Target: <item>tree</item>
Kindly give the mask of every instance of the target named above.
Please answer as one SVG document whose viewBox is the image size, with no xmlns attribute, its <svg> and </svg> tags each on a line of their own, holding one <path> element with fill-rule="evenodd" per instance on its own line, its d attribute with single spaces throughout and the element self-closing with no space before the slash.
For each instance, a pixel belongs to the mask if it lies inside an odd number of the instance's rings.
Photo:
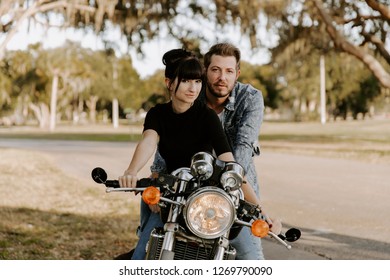
<svg viewBox="0 0 390 280">
<path fill-rule="evenodd" d="M 350 103 L 353 119 L 357 119 L 358 115 L 362 113 L 362 117 L 365 118 L 366 114 L 369 113 L 369 106 L 372 102 L 380 93 L 380 88 L 377 78 L 372 75 L 370 75 L 364 79 L 359 83 L 360 87 L 358 92 L 350 96 L 351 100 L 349 100 L 349 105 Z"/>
<path fill-rule="evenodd" d="M 383 86 L 389 88 L 389 53 L 385 47 L 388 43 L 389 21 L 389 13 L 388 0 L 344 1 L 335 0 L 313 1 L 305 0 L 243 1 L 231 0 L 207 0 L 203 1 L 187 0 L 150 0 L 146 1 L 130 0 L 20 0 L 16 1 L 2 0 L 0 4 L 0 32 L 0 58 L 5 55 L 4 48 L 10 39 L 25 22 L 34 22 L 48 28 L 61 21 L 61 29 L 70 27 L 83 30 L 92 30 L 107 42 L 107 46 L 113 46 L 115 42 L 109 42 L 108 31 L 116 28 L 120 30 L 130 47 L 142 52 L 142 43 L 159 36 L 173 36 L 183 45 L 200 53 L 201 45 L 223 37 L 226 26 L 233 24 L 240 27 L 241 35 L 249 39 L 254 52 L 258 46 L 271 45 L 260 34 L 265 26 L 270 34 L 277 34 L 278 38 L 272 50 L 272 62 L 260 75 L 242 76 L 246 81 L 259 84 L 265 94 L 265 100 L 268 106 L 275 108 L 279 98 L 296 107 L 299 115 L 301 109 L 307 107 L 316 107 L 318 80 L 318 57 L 323 54 L 333 56 L 332 50 L 344 52 L 350 54 L 363 62 Z M 67 89 L 61 96 L 61 100 L 58 104 L 60 113 L 64 110 L 68 112 L 72 102 L 74 112 L 80 111 L 85 104 L 89 108 L 91 121 L 96 118 L 94 111 L 99 102 L 105 106 L 118 98 L 122 107 L 135 109 L 140 107 L 145 98 L 155 93 L 164 94 L 164 90 L 156 87 L 162 83 L 160 79 L 153 85 L 146 83 L 140 83 L 137 74 L 132 72 L 131 60 L 127 57 L 122 60 L 114 55 L 94 54 L 92 61 L 87 62 L 89 55 L 79 53 L 85 60 L 71 62 L 71 67 L 82 69 L 78 76 L 73 74 L 63 75 L 58 80 L 60 90 Z M 42 74 L 39 79 L 52 81 L 53 77 L 48 74 Z M 278 77 L 271 78 L 276 72 L 271 71 L 272 67 L 278 70 Z M 341 102 L 352 102 L 344 96 L 340 96 Z M 349 92 L 343 84 L 338 92 Z M 0 88 L 7 88 L 7 84 L 3 83 Z M 2 103 L 8 102 L 5 96 Z M 254 71 L 251 66 L 247 71 Z M 115 69 L 120 72 L 115 76 Z M 359 88 L 359 82 L 354 87 Z M 47 87 L 53 83 L 48 82 Z"/>
<path fill-rule="evenodd" d="M 38 71 L 37 66 L 37 57 L 39 56 L 40 48 L 40 44 L 29 46 L 28 51 L 16 51 L 8 53 L 8 54 L 5 60 L 7 64 L 7 72 L 12 82 L 11 94 L 10 94 L 12 106 L 8 108 L 12 113 L 12 115 L 23 123 L 28 116 L 28 109 L 33 110 L 40 125 L 41 128 L 48 124 L 48 115 L 49 111 L 47 106 L 48 100 L 48 95 L 46 95 L 46 88 L 48 84 L 48 78 L 45 72 Z"/>
<path fill-rule="evenodd" d="M 0 5 L 0 15 L 4 20 L 0 21 L 0 28 L 6 35 L 0 46 L 0 59 L 4 54 L 4 48 L 12 37 L 26 20 L 36 21 L 47 26 L 53 26 L 53 18 L 60 17 L 63 22 L 63 28 L 70 27 L 93 30 L 104 38 L 107 31 L 115 27 L 120 29 L 130 46 L 142 52 L 142 43 L 167 32 L 184 44 L 195 38 L 208 43 L 209 39 L 203 32 L 212 24 L 215 29 L 213 33 L 218 35 L 218 31 L 223 31 L 224 26 L 231 24 L 240 26 L 241 34 L 249 38 L 253 49 L 262 44 L 259 34 L 261 27 L 260 20 L 267 21 L 267 26 L 270 31 L 282 37 L 291 36 L 293 39 L 297 32 L 282 33 L 291 30 L 300 30 L 304 33 L 295 39 L 309 39 L 313 45 L 318 46 L 318 38 L 327 34 L 333 45 L 321 46 L 327 48 L 331 47 L 350 54 L 363 61 L 378 79 L 384 87 L 390 88 L 390 76 L 388 67 L 390 63 L 390 55 L 386 47 L 389 29 L 390 13 L 390 8 L 387 0 L 343 1 L 327 0 L 323 1 L 295 0 L 286 1 L 278 0 L 271 1 L 229 0 L 198 1 L 190 0 L 159 0 L 140 1 L 132 0 L 23 0 L 16 1 L 8 0 L 1 0 Z M 330 42 L 323 39 L 319 42 Z"/>
<path fill-rule="evenodd" d="M 280 39 L 274 52 L 280 53 L 285 52 L 285 54 L 292 50 L 294 52 L 299 51 L 303 54 L 308 53 L 315 48 L 325 54 L 331 50 L 334 50 L 347 53 L 362 61 L 366 66 L 380 82 L 383 87 L 390 88 L 390 53 L 385 47 L 388 42 L 390 28 L 389 24 L 390 20 L 390 8 L 387 0 L 345 1 L 326 0 L 322 1 L 316 0 L 312 1 L 296 0 L 292 0 L 290 6 L 279 14 L 279 19 L 274 20 L 278 22 L 276 31 Z"/>
<path fill-rule="evenodd" d="M 384 87 L 390 88 L 390 74 L 389 70 L 390 60 L 390 54 L 385 46 L 390 28 L 389 24 L 390 20 L 390 8 L 388 0 L 386 5 L 374 0 L 366 0 L 364 6 L 357 1 L 333 1 L 329 4 L 329 10 L 326 9 L 321 1 L 315 0 L 313 2 L 322 20 L 322 24 L 326 25 L 326 30 L 337 49 L 350 54 L 362 61 L 374 74 Z"/>
<path fill-rule="evenodd" d="M 46 92 L 49 92 L 50 100 L 50 113 L 49 128 L 52 132 L 56 126 L 56 121 L 61 118 L 61 113 L 68 110 L 73 111 L 73 117 L 78 117 L 79 113 L 77 104 L 76 107 L 74 101 L 82 100 L 80 95 L 89 88 L 91 83 L 90 78 L 92 70 L 90 66 L 85 61 L 85 56 L 89 53 L 77 44 L 68 42 L 62 47 L 48 50 L 41 50 L 36 60 L 37 62 L 37 71 L 39 71 L 46 74 L 50 81 Z"/>
<path fill-rule="evenodd" d="M 334 118 L 341 117 L 345 120 L 350 113 L 355 120 L 360 113 L 364 116 L 369 110 L 369 106 L 380 93 L 380 89 L 379 82 L 362 62 L 356 58 L 345 53 L 338 53 L 332 52 L 328 54 L 327 65 L 327 93 L 330 112 Z"/>
<path fill-rule="evenodd" d="M 11 101 L 11 95 L 10 97 L 11 89 L 11 84 L 12 82 L 7 72 L 7 70 L 3 62 L 0 65 L 0 107 L 2 112 L 4 108 L 4 107 L 10 105 Z"/>
<path fill-rule="evenodd" d="M 280 101 L 280 93 L 278 89 L 278 84 L 277 80 L 278 74 L 275 69 L 272 65 L 252 65 L 247 62 L 243 61 L 241 63 L 241 74 L 239 78 L 239 81 L 250 84 L 256 88 L 261 90 L 263 95 L 264 99 L 265 106 L 271 109 L 276 109 L 278 106 Z"/>
<path fill-rule="evenodd" d="M 86 29 L 91 28 L 98 34 L 104 35 L 105 30 L 109 28 L 110 24 L 119 28 L 130 44 L 133 45 L 140 50 L 141 43 L 156 36 L 159 32 L 160 24 L 164 23 L 169 25 L 172 18 L 177 15 L 177 6 L 179 1 L 175 0 L 154 1 L 116 0 L 70 0 L 66 1 L 62 0 L 22 0 L 18 1 L 8 0 L 2 0 L 0 3 L 0 17 L 9 20 L 5 22 L 0 21 L 0 30 L 6 34 L 4 39 L 0 46 L 0 60 L 4 55 L 4 51 L 7 44 L 19 29 L 25 21 L 35 21 L 41 24 L 42 19 L 45 19 L 44 25 L 47 27 L 55 25 L 52 23 L 54 16 L 62 18 L 64 28 L 71 27 Z"/>
</svg>

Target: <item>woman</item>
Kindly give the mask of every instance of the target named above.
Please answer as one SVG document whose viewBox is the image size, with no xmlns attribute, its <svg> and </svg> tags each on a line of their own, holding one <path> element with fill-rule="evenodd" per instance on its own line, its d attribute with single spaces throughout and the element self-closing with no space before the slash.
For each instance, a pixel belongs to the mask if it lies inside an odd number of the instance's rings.
<svg viewBox="0 0 390 280">
<path fill-rule="evenodd" d="M 197 99 L 201 90 L 204 76 L 204 68 L 198 59 L 190 52 L 180 49 L 174 49 L 164 54 L 163 62 L 166 67 L 165 72 L 165 83 L 171 98 L 170 102 L 163 104 L 159 104 L 148 111 L 145 121 L 142 140 L 138 143 L 129 166 L 119 179 L 120 187 L 136 187 L 137 175 L 154 153 L 157 147 L 167 166 L 167 171 L 171 172 L 180 167 L 190 167 L 191 157 L 198 152 L 210 152 L 214 151 L 218 159 L 225 161 L 235 161 L 219 119 L 215 112 Z M 162 225 L 158 214 L 152 213 L 145 228 L 143 229 L 132 259 L 145 259 L 145 246 L 151 230 L 155 227 Z M 256 204 L 260 204 L 252 188 L 245 183 L 242 187 L 245 199 Z"/>
</svg>

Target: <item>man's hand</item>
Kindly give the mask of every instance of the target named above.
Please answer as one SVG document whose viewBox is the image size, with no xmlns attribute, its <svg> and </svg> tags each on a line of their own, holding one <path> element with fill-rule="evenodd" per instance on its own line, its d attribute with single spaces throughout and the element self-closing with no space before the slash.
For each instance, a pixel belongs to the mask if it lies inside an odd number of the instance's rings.
<svg viewBox="0 0 390 280">
<path fill-rule="evenodd" d="M 149 205 L 149 207 L 151 211 L 151 212 L 155 213 L 159 213 L 160 212 L 160 208 L 158 204 L 154 205 Z"/>
<path fill-rule="evenodd" d="M 277 235 L 279 235 L 281 232 L 282 228 L 282 224 L 280 220 L 281 219 L 275 218 L 272 219 L 268 217 L 267 216 L 266 220 L 269 225 L 271 231 Z"/>
</svg>

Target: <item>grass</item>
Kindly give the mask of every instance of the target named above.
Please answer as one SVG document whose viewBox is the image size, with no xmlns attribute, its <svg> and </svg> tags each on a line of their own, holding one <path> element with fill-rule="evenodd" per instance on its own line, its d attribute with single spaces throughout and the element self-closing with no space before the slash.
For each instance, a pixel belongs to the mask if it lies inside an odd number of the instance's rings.
<svg viewBox="0 0 390 280">
<path fill-rule="evenodd" d="M 369 141 L 385 143 L 390 140 L 390 120 L 375 120 L 357 121 L 335 122 L 323 124 L 311 122 L 307 123 L 288 123 L 266 122 L 263 124 L 262 131 L 262 138 L 264 137 L 270 139 L 306 140 L 347 141 Z"/>
<path fill-rule="evenodd" d="M 5 139 L 24 139 L 47 140 L 57 140 L 80 141 L 99 141 L 122 142 L 135 142 L 141 140 L 141 133 L 132 133 L 134 134 L 120 132 L 116 133 L 111 132 L 111 133 L 104 132 L 98 133 L 86 133 L 81 131 L 77 133 L 57 132 L 51 133 L 37 130 L 32 133 L 27 132 L 14 132 L 0 133 L 1 137 Z"/>
<path fill-rule="evenodd" d="M 107 195 L 92 182 L 86 182 L 69 177 L 55 166 L 51 160 L 41 153 L 11 149 L 0 149 L 0 171 L 2 175 L 0 183 L 0 229 L 0 259 L 7 260 L 15 260 L 54 259 L 58 260 L 99 259 L 110 259 L 133 248 L 136 242 L 135 230 L 138 225 L 138 204 L 130 201 L 129 196 L 119 195 Z"/>
<path fill-rule="evenodd" d="M 22 208 L 0 207 L 0 214 L 2 218 L 0 225 L 0 259 L 24 260 L 29 259 L 50 260 L 54 259 L 71 260 L 90 259 L 88 260 L 107 259 L 111 259 L 115 256 L 125 252 L 126 248 L 129 249 L 133 247 L 136 239 L 131 233 L 135 231 L 130 222 L 130 216 L 126 215 L 110 217 L 100 217 L 86 216 L 69 213 L 52 212 L 44 211 L 28 208 Z M 132 221 L 134 225 L 137 221 Z"/>
<path fill-rule="evenodd" d="M 269 150 L 299 154 L 314 155 L 319 156 L 343 158 L 390 164 L 390 120 L 368 120 L 364 121 L 334 122 L 323 125 L 316 123 L 273 123 L 265 122 L 262 127 L 260 142 L 264 150 Z"/>
<path fill-rule="evenodd" d="M 260 141 L 287 141 L 295 143 L 303 142 L 324 143 L 356 142 L 389 143 L 390 139 L 390 120 L 368 120 L 366 121 L 332 122 L 324 125 L 312 122 L 306 123 L 265 122 L 262 125 Z M 142 126 L 135 126 L 123 125 L 119 128 L 115 129 L 107 125 L 81 126 L 73 126 L 65 125 L 63 126 L 58 126 L 55 132 L 50 132 L 33 127 L 23 127 L 5 128 L 0 127 L 0 134 L 1 138 L 36 139 L 63 140 L 96 141 L 116 141 L 120 142 L 137 141 L 141 140 Z"/>
</svg>

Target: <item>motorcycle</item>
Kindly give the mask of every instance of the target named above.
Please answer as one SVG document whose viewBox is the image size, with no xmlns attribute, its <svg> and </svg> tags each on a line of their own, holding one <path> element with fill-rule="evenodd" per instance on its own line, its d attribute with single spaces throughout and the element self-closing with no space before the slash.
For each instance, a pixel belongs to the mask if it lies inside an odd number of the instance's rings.
<svg viewBox="0 0 390 280">
<path fill-rule="evenodd" d="M 244 170 L 237 162 L 223 162 L 204 152 L 199 152 L 192 157 L 191 166 L 177 169 L 170 174 L 160 174 L 155 178 L 143 178 L 138 181 L 136 188 L 120 188 L 118 180 L 107 180 L 107 175 L 103 168 L 98 167 L 93 170 L 91 175 L 95 182 L 106 186 L 106 192 L 142 192 L 142 198 L 146 204 L 153 205 L 158 204 L 161 210 L 160 215 L 164 224 L 164 228 L 155 228 L 152 232 L 147 247 L 146 259 L 151 260 L 231 260 L 235 259 L 236 251 L 229 241 L 236 237 L 244 226 L 251 228 L 252 234 L 260 238 L 269 236 L 275 239 L 288 249 L 292 246 L 286 242 L 293 242 L 299 239 L 301 234 L 299 230 L 294 228 L 289 229 L 284 235 L 277 235 L 271 232 L 260 207 L 244 200 L 243 193 L 241 189 L 244 179 Z"/>
</svg>

